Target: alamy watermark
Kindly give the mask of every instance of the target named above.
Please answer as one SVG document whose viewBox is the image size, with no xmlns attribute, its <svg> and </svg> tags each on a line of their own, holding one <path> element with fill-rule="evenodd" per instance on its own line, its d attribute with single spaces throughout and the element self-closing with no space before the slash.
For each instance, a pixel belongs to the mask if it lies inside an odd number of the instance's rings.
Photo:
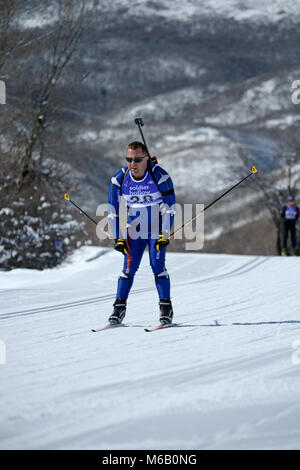
<svg viewBox="0 0 300 470">
<path fill-rule="evenodd" d="M 6 345 L 4 341 L 0 340 L 0 365 L 2 365 L 6 364 Z"/>
<path fill-rule="evenodd" d="M 293 104 L 299 104 L 300 102 L 300 80 L 295 80 L 292 84 L 291 88 L 295 90 L 292 94 L 292 95 L 291 99 Z"/>
<path fill-rule="evenodd" d="M 159 234 L 166 232 L 167 236 L 171 235 L 168 232 L 171 225 L 173 225 L 172 234 L 172 238 L 179 240 L 185 239 L 185 249 L 189 251 L 194 251 L 202 249 L 204 245 L 204 204 L 175 204 L 170 207 L 166 204 L 154 204 L 147 207 L 140 205 L 127 207 L 125 198 L 121 197 L 119 204 L 119 210 L 117 214 L 113 205 L 107 204 L 102 204 L 97 207 L 96 216 L 104 217 L 97 225 L 96 231 L 97 237 L 101 240 L 114 238 L 116 231 L 117 223 L 124 239 L 130 238 L 135 240 L 139 238 L 144 239 L 148 239 L 150 233 L 152 239 L 157 239 Z"/>
<path fill-rule="evenodd" d="M 6 104 L 6 86 L 4 81 L 0 80 L 0 104 Z"/>
<path fill-rule="evenodd" d="M 298 339 L 299 340 L 294 340 L 291 345 L 292 349 L 296 350 L 292 353 L 291 360 L 292 364 L 296 365 L 300 365 L 300 340 Z"/>
</svg>

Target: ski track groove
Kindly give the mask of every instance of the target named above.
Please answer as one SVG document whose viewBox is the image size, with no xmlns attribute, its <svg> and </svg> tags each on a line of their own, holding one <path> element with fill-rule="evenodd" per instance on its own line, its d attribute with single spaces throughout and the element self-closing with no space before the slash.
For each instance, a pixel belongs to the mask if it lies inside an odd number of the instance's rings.
<svg viewBox="0 0 300 470">
<path fill-rule="evenodd" d="M 107 295 L 70 302 L 54 305 L 8 313 L 0 314 L 0 320 L 10 319 L 19 317 L 32 315 L 40 313 L 45 313 L 50 311 L 65 310 L 76 307 L 92 304 L 97 304 L 106 302 L 115 298 L 115 293 L 113 294 L 107 294 Z M 187 285 L 213 282 L 225 279 L 246 273 L 256 268 L 270 259 L 268 258 L 255 257 L 255 258 L 236 268 L 229 272 L 205 278 L 195 279 L 191 281 L 180 282 L 178 283 L 173 283 L 172 287 L 183 287 Z M 142 288 L 131 291 L 131 295 L 154 291 L 156 287 L 151 287 L 147 288 Z"/>
<path fill-rule="evenodd" d="M 185 307 L 185 291 L 191 295 L 191 309 L 184 311 L 188 320 L 179 324 L 185 327 L 180 332 L 162 333 L 149 340 L 133 330 L 146 327 L 137 318 L 126 335 L 117 332 L 90 342 L 89 331 L 83 331 L 81 318 L 68 329 L 73 306 L 89 313 L 92 308 L 83 306 L 107 302 L 116 296 L 103 289 L 106 295 L 77 299 L 57 296 L 61 303 L 53 305 L 53 293 L 49 299 L 41 293 L 35 303 L 41 305 L 40 298 L 49 305 L 0 315 L 9 325 L 7 340 L 10 347 L 8 364 L 0 372 L 4 372 L 1 420 L 3 430 L 0 439 L 3 448 L 76 449 L 128 449 L 132 448 L 163 449 L 284 449 L 299 448 L 299 426 L 300 406 L 298 406 L 299 370 L 291 361 L 292 349 L 291 342 L 299 337 L 300 320 L 289 320 L 281 313 L 278 321 L 274 321 L 274 307 L 267 302 L 275 291 L 274 303 L 279 302 L 289 281 L 287 269 L 283 278 L 273 275 L 275 281 L 274 291 L 268 291 L 265 298 L 256 300 L 254 295 L 256 283 L 272 282 L 268 278 L 274 267 L 272 258 L 258 257 L 237 260 L 209 265 L 202 278 L 197 278 L 197 264 L 179 262 L 173 265 L 179 270 L 179 282 L 171 284 L 178 289 L 178 301 Z M 154 287 L 133 289 L 132 294 L 142 294 L 134 299 L 137 305 L 144 292 L 156 291 Z M 210 301 L 210 293 L 224 289 L 227 297 Z M 202 320 L 199 319 L 198 291 L 206 291 L 203 297 Z M 62 311 L 62 315 L 53 313 L 49 318 L 29 316 L 50 311 Z M 14 328 L 15 317 L 28 317 L 28 323 L 21 321 L 20 329 Z M 244 283 L 241 290 L 243 296 L 236 295 L 236 286 Z M 260 305 L 266 317 L 262 318 L 255 310 Z M 248 309 L 255 315 L 244 318 L 243 311 Z M 297 292 L 297 265 L 293 287 Z M 282 291 L 276 292 L 276 287 L 282 279 Z M 35 320 L 40 335 L 31 327 Z M 247 275 L 250 271 L 249 280 L 252 284 L 248 290 Z M 209 329 L 215 326 L 226 326 L 230 328 Z M 54 287 L 48 284 L 44 295 Z M 31 290 L 29 299 L 34 297 L 35 291 Z M 214 319 L 223 311 L 220 321 Z M 262 325 L 254 329 L 250 325 Z M 189 291 L 187 285 L 194 285 Z"/>
</svg>

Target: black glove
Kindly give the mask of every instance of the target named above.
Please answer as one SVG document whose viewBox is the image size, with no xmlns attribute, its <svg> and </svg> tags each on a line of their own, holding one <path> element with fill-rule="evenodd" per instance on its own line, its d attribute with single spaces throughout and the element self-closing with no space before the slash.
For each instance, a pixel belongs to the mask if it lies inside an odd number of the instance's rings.
<svg viewBox="0 0 300 470">
<path fill-rule="evenodd" d="M 155 246 L 158 251 L 169 244 L 169 240 L 166 235 L 161 234 L 160 233 L 155 245 Z"/>
<path fill-rule="evenodd" d="M 126 255 L 128 250 L 128 248 L 125 240 L 121 238 L 118 238 L 113 241 L 115 241 L 114 248 L 115 250 L 120 252 L 124 255 Z"/>
</svg>

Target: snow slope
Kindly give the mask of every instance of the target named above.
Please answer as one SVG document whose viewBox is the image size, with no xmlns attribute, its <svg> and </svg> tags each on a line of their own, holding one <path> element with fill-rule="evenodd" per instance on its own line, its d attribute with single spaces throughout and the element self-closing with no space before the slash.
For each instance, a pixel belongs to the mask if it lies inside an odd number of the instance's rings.
<svg viewBox="0 0 300 470">
<path fill-rule="evenodd" d="M 121 12 L 123 16 L 127 14 L 131 16 L 154 16 L 158 19 L 162 18 L 184 22 L 197 18 L 213 16 L 223 16 L 238 21 L 244 21 L 272 23 L 279 22 L 282 18 L 286 16 L 292 21 L 296 21 L 299 14 L 299 3 L 295 0 L 253 0 L 226 0 L 226 2 L 219 0 L 204 0 L 200 2 L 197 0 L 174 0 L 171 2 L 168 0 L 129 0 L 114 0 L 114 2 L 96 2 L 93 0 L 85 2 L 86 9 L 94 11 L 100 11 L 103 16 L 108 13 L 115 14 Z M 43 9 L 42 13 L 37 11 L 33 14 L 31 9 L 25 9 L 20 19 L 23 28 L 41 27 L 46 24 L 51 24 L 56 20 L 56 16 L 51 5 L 47 9 L 43 4 Z"/>
<path fill-rule="evenodd" d="M 299 10 L 299 3 L 295 0 L 271 0 L 226 0 L 226 2 L 219 0 L 206 0 L 199 2 L 196 0 L 173 0 L 173 3 L 166 0 L 153 0 L 149 1 L 141 0 L 135 0 L 130 3 L 130 8 L 131 14 L 138 15 L 155 15 L 159 18 L 164 18 L 176 20 L 184 22 L 192 18 L 203 17 L 220 15 L 226 17 L 231 18 L 237 21 L 253 21 L 278 22 L 282 17 L 286 15 L 292 20 L 296 21 Z M 97 7 L 104 14 L 108 9 L 119 10 L 121 7 L 128 8 L 128 0 L 116 0 L 111 4 L 100 3 Z M 95 8 L 95 2 L 90 2 L 89 6 L 94 10 Z"/>
<path fill-rule="evenodd" d="M 122 257 L 111 250 L 91 247 L 79 250 L 68 263 L 56 269 L 42 272 L 19 270 L 0 273 L 0 339 L 6 343 L 6 364 L 0 365 L 0 449 L 11 449 L 254 449 L 300 449 L 300 345 L 300 323 L 299 260 L 295 258 L 277 258 L 219 255 L 168 253 L 167 265 L 172 281 L 172 294 L 176 320 L 182 323 L 182 327 L 145 334 L 143 327 L 157 324 L 158 312 L 157 297 L 146 253 L 139 271 L 129 300 L 126 321 L 131 327 L 92 333 L 89 329 L 105 325 L 114 298 L 117 277 L 121 269 Z"/>
</svg>

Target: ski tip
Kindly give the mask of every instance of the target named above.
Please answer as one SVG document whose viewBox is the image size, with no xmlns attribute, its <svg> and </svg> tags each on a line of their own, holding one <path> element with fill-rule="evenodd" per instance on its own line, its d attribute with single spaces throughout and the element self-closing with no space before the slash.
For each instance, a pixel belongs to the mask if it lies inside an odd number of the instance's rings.
<svg viewBox="0 0 300 470">
<path fill-rule="evenodd" d="M 180 326 L 180 324 L 178 323 L 170 323 L 172 324 L 168 324 L 160 325 L 152 329 L 146 328 L 144 328 L 144 331 L 147 332 L 153 332 L 158 330 L 165 329 L 173 327 Z"/>
<path fill-rule="evenodd" d="M 256 167 L 254 166 L 252 166 L 252 173 L 257 173 L 258 171 Z"/>
<path fill-rule="evenodd" d="M 98 329 L 91 329 L 92 332 L 98 332 L 109 329 L 112 329 L 120 327 L 125 327 L 129 326 L 129 325 L 121 323 L 122 324 L 108 324 L 103 327 L 102 327 Z"/>
<path fill-rule="evenodd" d="M 65 194 L 64 196 L 65 200 L 70 200 L 70 195 L 66 193 Z"/>
<path fill-rule="evenodd" d="M 102 331 L 104 330 L 113 327 L 110 325 L 105 325 L 107 326 L 97 329 L 91 329 L 92 332 L 97 332 Z"/>
</svg>

